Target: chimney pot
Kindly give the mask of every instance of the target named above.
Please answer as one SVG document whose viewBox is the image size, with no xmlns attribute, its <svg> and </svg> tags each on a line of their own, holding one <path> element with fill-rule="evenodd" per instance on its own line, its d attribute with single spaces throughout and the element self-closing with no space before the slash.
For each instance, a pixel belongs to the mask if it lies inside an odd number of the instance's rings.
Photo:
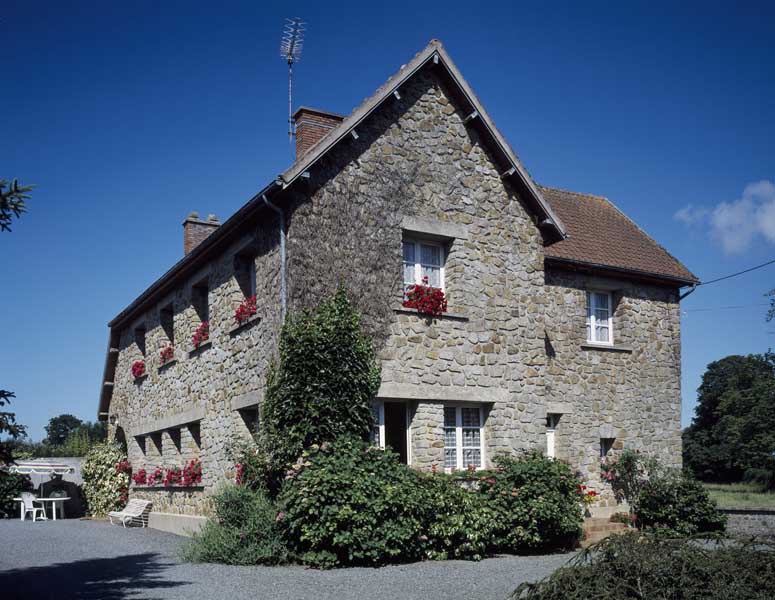
<svg viewBox="0 0 775 600">
<path fill-rule="evenodd" d="M 296 161 L 302 157 L 319 141 L 333 129 L 337 127 L 345 118 L 340 115 L 306 107 L 301 107 L 292 115 L 296 126 Z"/>
<path fill-rule="evenodd" d="M 193 211 L 188 216 L 183 223 L 184 233 L 184 255 L 188 254 L 201 243 L 220 226 L 220 223 L 215 215 L 209 215 L 207 221 L 199 220 L 199 212 Z"/>
</svg>

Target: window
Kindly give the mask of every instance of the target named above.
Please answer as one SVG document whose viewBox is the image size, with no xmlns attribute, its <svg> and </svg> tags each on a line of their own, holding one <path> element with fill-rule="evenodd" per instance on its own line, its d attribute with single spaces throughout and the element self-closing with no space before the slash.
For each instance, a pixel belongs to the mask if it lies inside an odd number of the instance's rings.
<svg viewBox="0 0 775 600">
<path fill-rule="evenodd" d="M 612 448 L 615 440 L 614 438 L 600 438 L 600 456 L 601 460 L 605 460 L 608 454 Z"/>
<path fill-rule="evenodd" d="M 201 323 L 202 322 L 209 321 L 209 288 L 207 280 L 205 280 L 193 286 L 192 291 L 192 303 Z"/>
<path fill-rule="evenodd" d="M 169 304 L 160 310 L 160 324 L 170 345 L 174 345 L 174 318 L 173 305 Z"/>
<path fill-rule="evenodd" d="M 236 280 L 244 297 L 248 298 L 256 294 L 256 280 L 255 257 L 250 251 L 245 251 L 234 256 L 234 270 Z"/>
<path fill-rule="evenodd" d="M 546 449 L 546 456 L 550 458 L 556 458 L 555 437 L 556 431 L 559 421 L 560 415 L 556 414 L 547 414 L 546 435 L 547 448 Z"/>
<path fill-rule="evenodd" d="M 384 411 L 384 404 L 381 402 L 377 402 L 372 405 L 372 409 L 374 414 L 374 423 L 371 434 L 371 443 L 378 447 L 385 448 L 385 434 Z"/>
<path fill-rule="evenodd" d="M 135 342 L 144 358 L 146 355 L 146 330 L 145 326 L 140 326 L 134 329 L 134 334 Z"/>
<path fill-rule="evenodd" d="M 612 317 L 612 297 L 610 293 L 606 292 L 587 292 L 587 314 L 586 321 L 587 341 L 591 343 L 608 344 L 613 344 Z"/>
<path fill-rule="evenodd" d="M 444 290 L 444 249 L 441 243 L 415 240 L 405 238 L 403 242 L 403 286 L 405 292 L 411 285 L 422 284 L 424 276 L 428 278 L 428 285 Z"/>
<path fill-rule="evenodd" d="M 481 468 L 483 464 L 482 429 L 482 420 L 481 407 L 464 407 L 444 406 L 444 466 L 446 471 L 461 470 L 472 465 L 476 468 Z"/>
</svg>

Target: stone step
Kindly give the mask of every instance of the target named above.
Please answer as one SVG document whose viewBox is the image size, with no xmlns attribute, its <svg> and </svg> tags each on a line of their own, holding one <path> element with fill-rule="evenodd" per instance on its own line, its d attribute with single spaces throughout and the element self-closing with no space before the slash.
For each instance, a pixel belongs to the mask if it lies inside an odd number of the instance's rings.
<svg viewBox="0 0 775 600">
<path fill-rule="evenodd" d="M 628 528 L 622 523 L 612 522 L 607 518 L 597 517 L 592 517 L 585 519 L 582 528 L 584 535 L 584 539 L 579 544 L 583 548 L 602 540 L 612 534 L 619 533 L 624 531 Z"/>
</svg>

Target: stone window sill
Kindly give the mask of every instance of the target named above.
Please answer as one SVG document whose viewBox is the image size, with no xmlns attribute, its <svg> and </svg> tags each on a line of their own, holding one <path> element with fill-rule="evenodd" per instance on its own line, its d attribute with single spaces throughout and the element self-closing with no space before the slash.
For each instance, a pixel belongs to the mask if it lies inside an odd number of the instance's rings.
<svg viewBox="0 0 775 600">
<path fill-rule="evenodd" d="M 229 334 L 232 338 L 236 336 L 243 331 L 249 329 L 254 325 L 262 320 L 258 315 L 254 315 L 246 321 L 242 323 L 237 325 L 230 330 Z"/>
<path fill-rule="evenodd" d="M 594 344 L 592 343 L 581 343 L 581 348 L 585 350 L 591 350 L 608 352 L 629 353 L 633 353 L 633 348 L 629 346 L 617 345 Z"/>
<path fill-rule="evenodd" d="M 131 489 L 138 491 L 166 491 L 170 492 L 181 491 L 185 492 L 196 491 L 203 491 L 205 487 L 201 485 L 185 486 L 177 485 L 173 486 L 155 485 L 150 486 L 146 485 L 133 485 Z"/>
<path fill-rule="evenodd" d="M 177 359 L 171 359 L 161 364 L 158 368 L 158 372 L 161 373 L 165 371 L 170 367 L 176 364 L 177 363 Z"/>
<path fill-rule="evenodd" d="M 134 377 L 134 381 L 135 385 L 140 385 L 149 377 L 148 373 L 145 373 L 145 374 L 135 378 Z"/>
<path fill-rule="evenodd" d="M 198 356 L 208 349 L 212 346 L 212 340 L 208 340 L 203 342 L 197 347 L 193 348 L 189 353 L 189 358 L 192 358 Z"/>
<path fill-rule="evenodd" d="M 402 314 L 411 314 L 422 318 L 434 320 L 437 319 L 446 320 L 469 321 L 469 317 L 460 313 L 446 312 L 438 316 L 424 315 L 426 314 L 419 313 L 417 309 L 401 307 L 398 307 L 393 309 L 395 313 Z"/>
</svg>

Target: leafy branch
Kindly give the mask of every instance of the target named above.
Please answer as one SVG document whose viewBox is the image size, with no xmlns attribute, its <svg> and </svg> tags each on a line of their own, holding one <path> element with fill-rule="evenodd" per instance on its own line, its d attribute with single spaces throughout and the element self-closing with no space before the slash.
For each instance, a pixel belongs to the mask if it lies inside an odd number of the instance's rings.
<svg viewBox="0 0 775 600">
<path fill-rule="evenodd" d="M 0 181 L 0 231 L 11 231 L 10 225 L 14 217 L 18 219 L 22 213 L 26 212 L 26 202 L 30 197 L 29 192 L 31 192 L 34 186 L 30 185 L 26 186 L 21 186 L 16 179 L 10 182 L 4 179 Z"/>
</svg>

